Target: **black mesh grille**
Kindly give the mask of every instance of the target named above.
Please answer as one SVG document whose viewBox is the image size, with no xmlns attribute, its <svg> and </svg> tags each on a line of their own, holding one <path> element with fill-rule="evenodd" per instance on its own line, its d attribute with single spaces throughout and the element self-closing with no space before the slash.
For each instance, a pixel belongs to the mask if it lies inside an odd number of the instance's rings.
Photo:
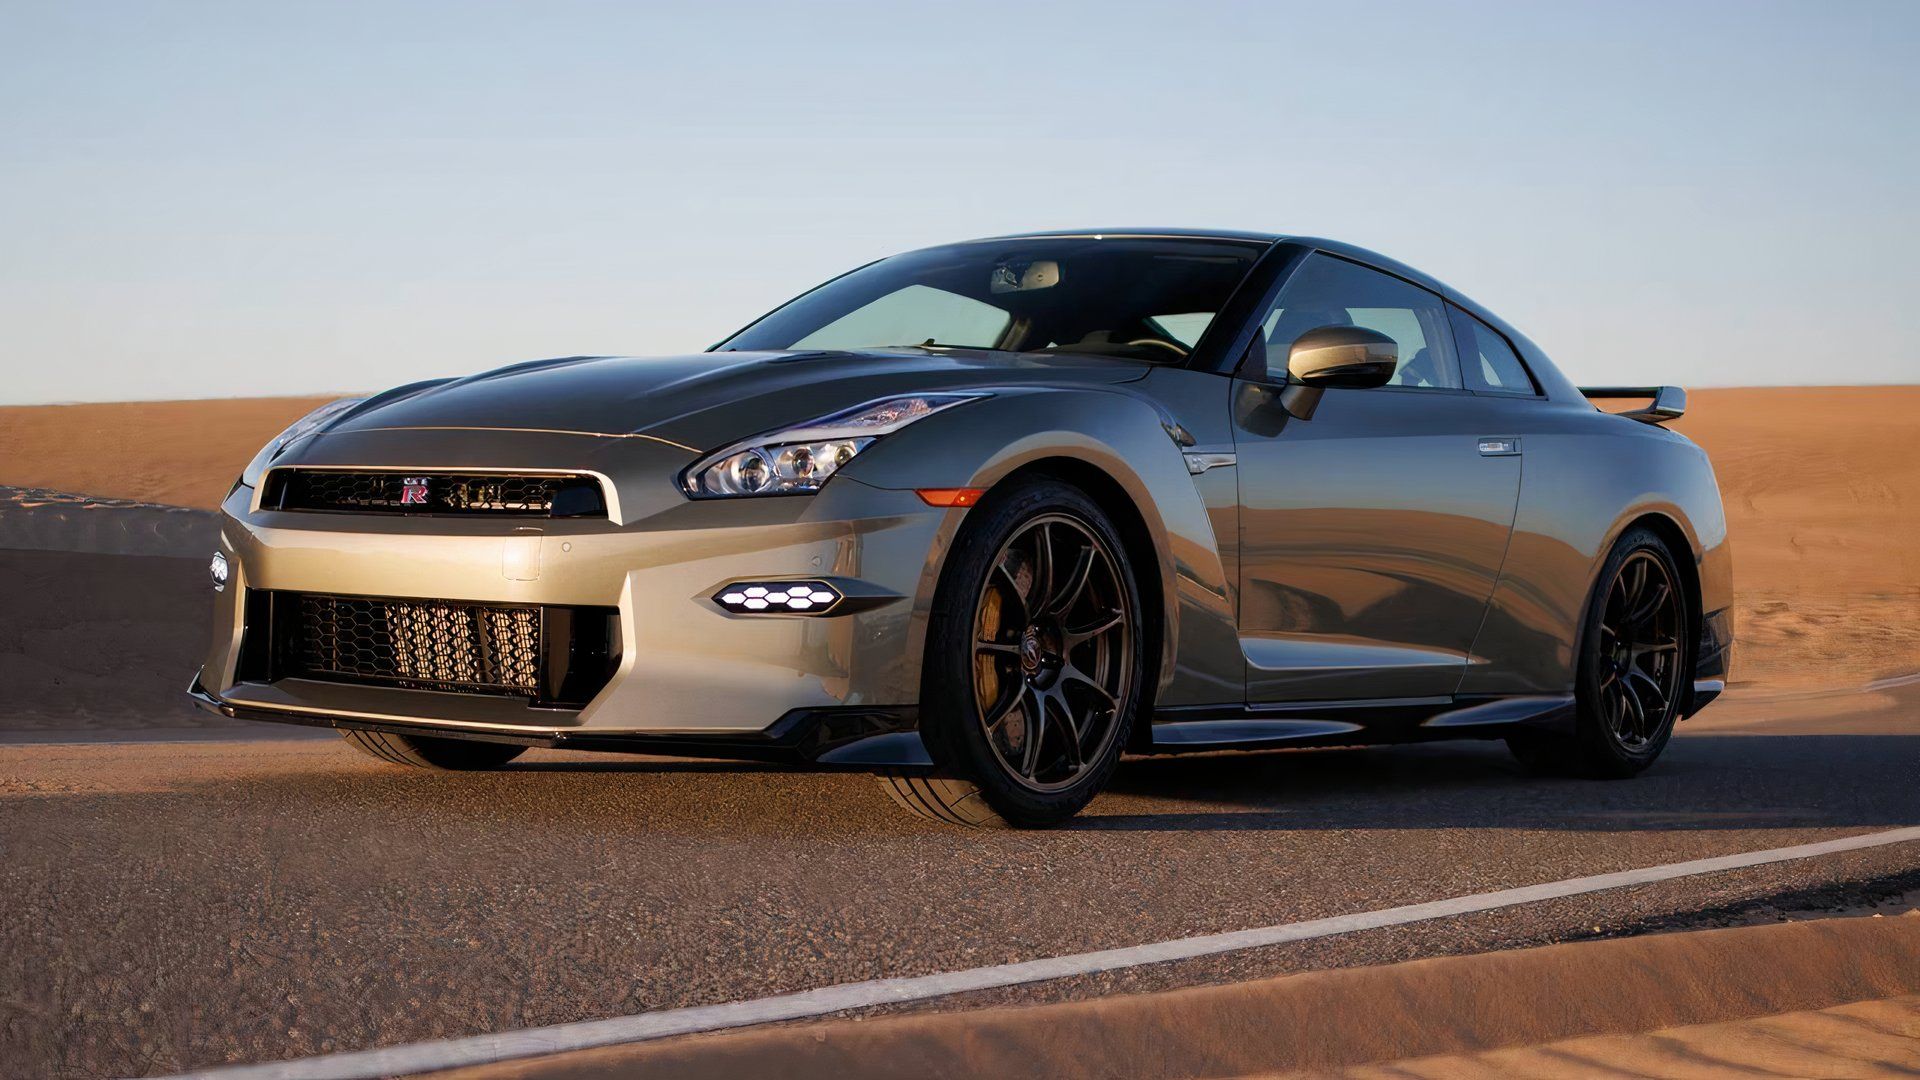
<svg viewBox="0 0 1920 1080">
<path fill-rule="evenodd" d="M 309 594 L 284 594 L 275 614 L 283 634 L 282 671 L 298 677 L 367 682 L 459 692 L 540 695 L 542 617 L 539 607 L 490 606 L 450 602 L 365 599 Z"/>
<path fill-rule="evenodd" d="M 513 475 L 497 474 L 279 469 L 271 475 L 262 505 L 282 510 L 542 517 L 605 517 L 605 502 L 596 478 L 577 475 Z"/>
</svg>

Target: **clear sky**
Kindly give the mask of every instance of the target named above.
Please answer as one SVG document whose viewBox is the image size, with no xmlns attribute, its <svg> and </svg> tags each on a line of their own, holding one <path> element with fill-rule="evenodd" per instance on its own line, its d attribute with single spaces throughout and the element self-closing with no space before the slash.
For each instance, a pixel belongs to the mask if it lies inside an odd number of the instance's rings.
<svg viewBox="0 0 1920 1080">
<path fill-rule="evenodd" d="M 1036 228 L 1141 224 L 1239 227 L 1335 237 L 1378 249 L 1446 279 L 1523 328 L 1578 381 L 1695 385 L 1920 381 L 1920 2 L 1182 3 L 583 3 L 0 0 L 0 402 L 103 400 L 363 390 L 544 355 L 697 352 L 790 295 L 869 258 L 945 240 Z"/>
</svg>

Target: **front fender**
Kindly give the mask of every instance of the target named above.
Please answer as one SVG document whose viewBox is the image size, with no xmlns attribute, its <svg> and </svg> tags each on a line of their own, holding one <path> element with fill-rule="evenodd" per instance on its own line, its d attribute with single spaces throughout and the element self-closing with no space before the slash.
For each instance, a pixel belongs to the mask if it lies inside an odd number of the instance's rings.
<svg viewBox="0 0 1920 1080">
<path fill-rule="evenodd" d="M 995 392 L 994 396 L 929 418 L 877 443 L 845 470 L 846 477 L 884 489 L 992 488 L 1023 470 L 1049 467 L 1092 468 L 1111 481 L 1106 507 L 1124 527 L 1130 514 L 1135 533 L 1151 551 L 1150 563 L 1138 550 L 1131 552 L 1138 573 L 1153 576 L 1143 591 L 1160 618 L 1156 705 L 1238 702 L 1244 693 L 1244 661 L 1234 626 L 1231 580 L 1218 531 L 1235 540 L 1237 491 L 1231 468 L 1190 476 L 1181 449 L 1168 432 L 1163 413 L 1148 399 L 1122 387 L 1107 388 L 1024 388 Z M 929 613 L 947 551 L 962 529 L 967 510 L 954 509 L 941 547 L 929 556 L 915 604 Z"/>
</svg>

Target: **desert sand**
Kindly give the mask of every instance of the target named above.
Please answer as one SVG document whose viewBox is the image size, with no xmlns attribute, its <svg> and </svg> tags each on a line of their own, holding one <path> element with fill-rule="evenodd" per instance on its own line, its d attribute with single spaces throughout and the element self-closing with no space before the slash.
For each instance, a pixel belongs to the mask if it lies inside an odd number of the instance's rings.
<svg viewBox="0 0 1920 1080">
<path fill-rule="evenodd" d="M 1920 467 L 1920 386 L 1714 389 L 1692 392 L 1690 413 L 1676 427 L 1707 448 L 1720 479 L 1735 547 L 1737 634 L 1735 686 L 1785 692 L 1860 684 L 1920 670 Z M 259 445 L 327 397 L 0 407 L 0 484 L 212 509 Z"/>
<path fill-rule="evenodd" d="M 307 412 L 341 395 L 317 397 L 239 399 L 0 407 L 0 484 L 208 509 L 215 508 L 249 460 L 270 439 Z"/>
<path fill-rule="evenodd" d="M 1920 671 L 1920 458 L 1920 386 L 1716 389 L 1692 392 L 1689 414 L 1674 426 L 1707 449 L 1719 479 L 1734 547 L 1736 634 L 1735 685 L 1793 688 L 1847 686 Z"/>
</svg>

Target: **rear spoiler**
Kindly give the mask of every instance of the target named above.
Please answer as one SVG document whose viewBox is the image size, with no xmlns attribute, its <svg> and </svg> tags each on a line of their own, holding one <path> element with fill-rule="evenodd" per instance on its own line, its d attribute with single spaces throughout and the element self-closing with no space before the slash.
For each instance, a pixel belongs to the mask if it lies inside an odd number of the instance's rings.
<svg viewBox="0 0 1920 1080">
<path fill-rule="evenodd" d="M 1589 399 L 1646 398 L 1652 400 L 1646 408 L 1615 414 L 1626 418 L 1649 424 L 1659 425 L 1681 417 L 1686 412 L 1686 394 L 1683 388 L 1674 386 L 1642 387 L 1579 387 L 1580 392 Z"/>
</svg>

